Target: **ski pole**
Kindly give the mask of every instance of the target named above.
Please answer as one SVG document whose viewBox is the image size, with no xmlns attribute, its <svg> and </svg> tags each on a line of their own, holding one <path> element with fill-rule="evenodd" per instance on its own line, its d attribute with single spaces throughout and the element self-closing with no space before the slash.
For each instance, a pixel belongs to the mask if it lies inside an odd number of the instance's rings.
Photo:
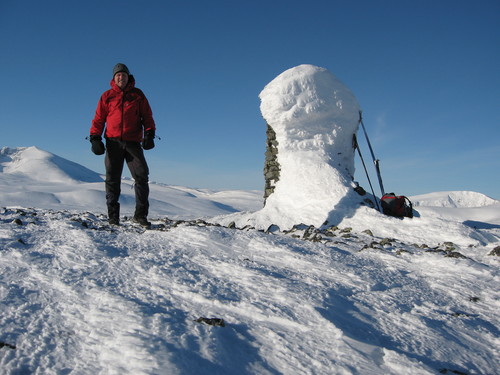
<svg viewBox="0 0 500 375">
<path fill-rule="evenodd" d="M 383 184 L 381 175 L 380 168 L 379 160 L 375 158 L 374 152 L 372 147 L 366 130 L 362 119 L 362 111 L 360 111 L 359 114 L 360 116 L 359 121 L 362 126 L 365 136 L 368 145 L 370 150 L 375 167 L 381 191 L 382 197 L 385 193 L 385 190 Z"/>
<path fill-rule="evenodd" d="M 365 164 L 364 159 L 361 153 L 361 151 L 357 142 L 357 138 L 355 133 L 353 136 L 353 145 L 356 150 L 357 148 L 358 154 L 362 162 L 369 185 L 374 198 L 375 198 L 375 204 L 377 208 L 377 210 L 383 213 L 382 209 L 381 208 L 378 203 L 378 199 L 375 194 L 371 181 L 368 171 Z"/>
</svg>

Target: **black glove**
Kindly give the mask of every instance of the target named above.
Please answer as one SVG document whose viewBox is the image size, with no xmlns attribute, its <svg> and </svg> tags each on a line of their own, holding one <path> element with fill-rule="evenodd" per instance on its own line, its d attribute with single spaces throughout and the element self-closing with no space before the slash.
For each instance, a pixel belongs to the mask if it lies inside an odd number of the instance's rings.
<svg viewBox="0 0 500 375">
<path fill-rule="evenodd" d="M 154 139 L 155 137 L 155 131 L 153 130 L 149 130 L 144 133 L 144 138 L 142 142 L 142 146 L 144 150 L 149 150 L 155 147 Z"/>
<path fill-rule="evenodd" d="M 101 155 L 105 153 L 105 147 L 103 142 L 102 141 L 101 136 L 95 135 L 90 135 L 90 137 L 89 138 L 92 146 L 91 147 L 92 152 L 97 155 Z"/>
</svg>

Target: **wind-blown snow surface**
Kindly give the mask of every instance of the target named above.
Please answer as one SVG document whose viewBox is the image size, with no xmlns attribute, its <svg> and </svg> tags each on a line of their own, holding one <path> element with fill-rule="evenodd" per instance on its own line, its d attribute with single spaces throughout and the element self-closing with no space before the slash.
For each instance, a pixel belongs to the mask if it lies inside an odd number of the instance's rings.
<svg viewBox="0 0 500 375">
<path fill-rule="evenodd" d="M 460 207 L 442 207 L 434 195 L 418 197 L 418 217 L 402 220 L 379 217 L 362 209 L 350 219 L 362 220 L 350 229 L 344 225 L 321 232 L 303 226 L 290 233 L 227 228 L 196 220 L 183 221 L 167 219 L 165 214 L 154 213 L 152 231 L 138 228 L 125 219 L 120 227 L 109 227 L 101 210 L 104 199 L 97 184 L 79 181 L 77 176 L 63 182 L 32 180 L 28 174 L 10 172 L 15 163 L 29 164 L 36 150 L 10 149 L 9 156 L 2 155 L 0 179 L 0 207 L 0 229 L 0 374 L 458 374 L 496 374 L 499 366 L 499 320 L 498 256 L 487 255 L 500 244 L 500 203 L 469 192 L 439 193 L 444 197 L 452 195 Z M 169 210 L 176 219 L 216 216 L 243 207 L 256 210 L 263 201 L 253 192 L 207 192 L 204 196 L 199 190 L 152 184 L 156 197 L 151 209 Z M 30 196 L 27 206 L 5 200 L 16 179 Z M 224 327 L 195 322 L 200 317 L 224 319 Z M 45 166 L 47 176 L 64 173 L 63 164 Z M 55 201 L 37 204 L 38 190 L 53 195 Z M 375 231 L 384 226 L 385 238 L 362 230 Z M 427 248 L 411 240 L 424 237 Z M 92 200 L 85 193 L 89 190 L 97 192 Z M 482 204 L 474 208 L 467 197 Z M 422 202 L 432 202 L 433 206 L 424 206 Z M 459 239 L 453 244 L 444 242 Z"/>
</svg>

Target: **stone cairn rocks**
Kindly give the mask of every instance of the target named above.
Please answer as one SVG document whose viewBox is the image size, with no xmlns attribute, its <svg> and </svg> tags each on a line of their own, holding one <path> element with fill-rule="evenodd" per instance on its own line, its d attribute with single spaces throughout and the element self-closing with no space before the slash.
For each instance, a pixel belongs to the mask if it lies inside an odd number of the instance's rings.
<svg viewBox="0 0 500 375">
<path fill-rule="evenodd" d="M 271 126 L 267 125 L 266 136 L 267 134 L 266 149 L 265 157 L 264 174 L 265 178 L 264 201 L 264 206 L 266 200 L 274 191 L 276 183 L 279 181 L 280 175 L 280 167 L 279 163 L 277 159 L 278 151 L 278 142 L 276 139 L 276 134 Z"/>
</svg>

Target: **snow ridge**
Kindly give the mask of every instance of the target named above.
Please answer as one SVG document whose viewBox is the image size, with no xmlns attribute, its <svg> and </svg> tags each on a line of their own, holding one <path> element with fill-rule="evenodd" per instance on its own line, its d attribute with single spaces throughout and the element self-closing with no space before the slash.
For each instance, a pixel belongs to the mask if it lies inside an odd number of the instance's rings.
<svg viewBox="0 0 500 375">
<path fill-rule="evenodd" d="M 500 203 L 500 202 L 485 195 L 480 193 L 469 191 L 450 191 L 446 192 L 439 192 L 411 197 L 411 198 L 415 206 L 440 207 L 467 208 L 482 207 Z"/>
</svg>

